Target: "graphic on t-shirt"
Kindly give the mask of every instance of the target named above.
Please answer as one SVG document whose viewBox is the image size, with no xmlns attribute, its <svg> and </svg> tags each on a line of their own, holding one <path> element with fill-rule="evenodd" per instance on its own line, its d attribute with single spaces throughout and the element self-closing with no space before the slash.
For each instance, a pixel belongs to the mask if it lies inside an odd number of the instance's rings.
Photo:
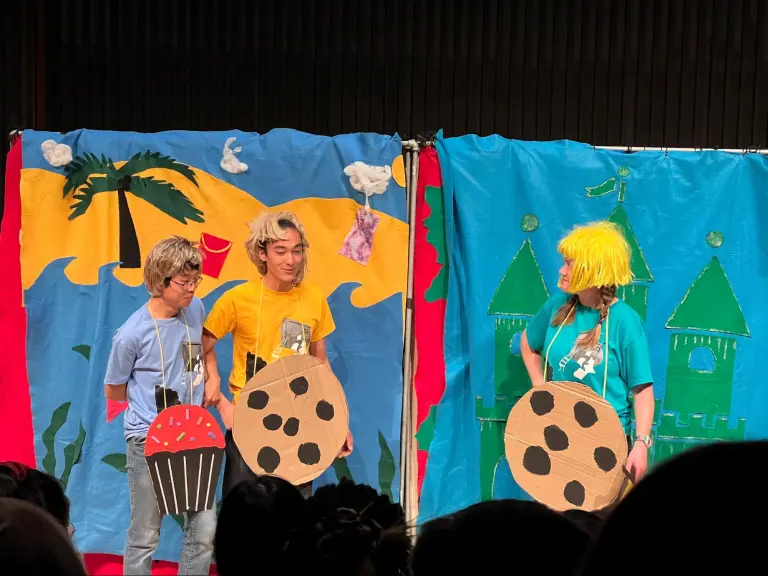
<svg viewBox="0 0 768 576">
<path fill-rule="evenodd" d="M 245 386 L 250 379 L 263 368 L 267 365 L 266 361 L 260 357 L 258 357 L 254 354 L 250 352 L 247 352 L 246 357 L 245 380 L 242 386 Z"/>
<path fill-rule="evenodd" d="M 595 367 L 603 362 L 603 349 L 602 344 L 598 343 L 591 347 L 585 348 L 579 343 L 580 337 L 576 342 L 568 355 L 562 358 L 559 363 L 560 372 L 564 372 L 565 368 L 571 360 L 575 362 L 580 366 L 573 371 L 573 376 L 581 381 L 589 374 L 595 374 Z"/>
<path fill-rule="evenodd" d="M 294 320 L 285 318 L 281 326 L 281 347 L 289 349 L 297 353 L 307 352 L 301 349 L 304 347 L 308 348 L 311 336 L 311 330 L 309 326 Z"/>
<path fill-rule="evenodd" d="M 187 374 L 190 372 L 194 373 L 192 381 L 192 386 L 197 386 L 201 384 L 203 380 L 203 360 L 202 347 L 200 343 L 193 343 L 190 345 L 187 341 L 183 341 L 181 345 L 181 352 L 184 368 L 184 384 L 188 386 Z"/>
<path fill-rule="evenodd" d="M 164 388 L 159 385 L 155 385 L 155 397 L 157 412 L 158 414 L 164 410 L 165 408 L 181 404 L 178 394 L 175 390 L 168 388 Z"/>
</svg>

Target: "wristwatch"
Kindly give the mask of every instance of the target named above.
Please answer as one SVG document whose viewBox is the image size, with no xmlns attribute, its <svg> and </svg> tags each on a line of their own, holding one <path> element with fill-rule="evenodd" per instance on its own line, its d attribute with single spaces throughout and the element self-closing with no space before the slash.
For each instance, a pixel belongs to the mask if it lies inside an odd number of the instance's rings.
<svg viewBox="0 0 768 576">
<path fill-rule="evenodd" d="M 641 441 L 648 448 L 650 448 L 652 441 L 651 443 L 651 439 L 649 436 L 637 435 L 635 439 L 635 441 Z"/>
</svg>

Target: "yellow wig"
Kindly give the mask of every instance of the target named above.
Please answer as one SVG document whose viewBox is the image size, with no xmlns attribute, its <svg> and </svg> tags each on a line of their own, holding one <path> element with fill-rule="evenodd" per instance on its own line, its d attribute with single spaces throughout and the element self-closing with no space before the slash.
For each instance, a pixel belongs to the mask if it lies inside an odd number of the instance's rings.
<svg viewBox="0 0 768 576">
<path fill-rule="evenodd" d="M 558 252 L 567 260 L 571 260 L 570 285 L 569 292 L 577 293 L 589 288 L 619 286 L 630 284 L 633 278 L 630 265 L 631 253 L 627 242 L 618 226 L 606 221 L 576 227 L 558 243 Z"/>
</svg>

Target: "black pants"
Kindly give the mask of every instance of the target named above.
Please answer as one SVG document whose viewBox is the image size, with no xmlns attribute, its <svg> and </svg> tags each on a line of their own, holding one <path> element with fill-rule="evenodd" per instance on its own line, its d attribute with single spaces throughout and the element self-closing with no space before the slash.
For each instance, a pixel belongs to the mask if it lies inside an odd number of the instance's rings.
<svg viewBox="0 0 768 576">
<path fill-rule="evenodd" d="M 231 430 L 227 430 L 225 437 L 225 452 L 226 458 L 224 468 L 224 473 L 222 489 L 222 498 L 225 498 L 229 492 L 239 483 L 243 481 L 258 477 L 258 475 L 252 471 L 242 457 L 238 448 L 235 443 Z M 309 498 L 312 493 L 312 481 L 298 486 L 299 490 L 305 498 Z"/>
</svg>

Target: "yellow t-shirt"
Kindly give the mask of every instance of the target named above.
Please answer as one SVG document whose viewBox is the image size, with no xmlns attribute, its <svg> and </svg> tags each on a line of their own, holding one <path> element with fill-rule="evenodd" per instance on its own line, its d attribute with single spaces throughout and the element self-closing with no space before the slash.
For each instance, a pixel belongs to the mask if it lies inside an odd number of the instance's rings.
<svg viewBox="0 0 768 576">
<path fill-rule="evenodd" d="M 231 332 L 233 336 L 233 367 L 230 377 L 230 388 L 236 401 L 240 391 L 255 373 L 265 365 L 279 358 L 302 352 L 308 353 L 310 344 L 323 339 L 335 330 L 335 324 L 327 300 L 318 288 L 305 283 L 286 292 L 278 292 L 265 287 L 260 280 L 247 282 L 227 291 L 217 300 L 204 324 L 204 328 L 219 340 Z"/>
</svg>

